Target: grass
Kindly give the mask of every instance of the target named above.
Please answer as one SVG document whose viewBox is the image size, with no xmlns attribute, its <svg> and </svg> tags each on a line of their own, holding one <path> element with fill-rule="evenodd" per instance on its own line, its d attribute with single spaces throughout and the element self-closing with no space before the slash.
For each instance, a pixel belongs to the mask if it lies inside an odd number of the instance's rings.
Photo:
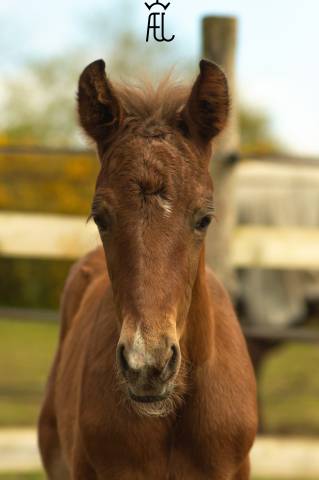
<svg viewBox="0 0 319 480">
<path fill-rule="evenodd" d="M 25 473 L 18 472 L 20 473 L 6 473 L 0 474 L 0 480 L 45 480 L 45 478 L 43 474 L 35 472 L 33 473 Z"/>
<path fill-rule="evenodd" d="M 9 320 L 0 320 L 0 336 L 1 340 L 0 359 L 0 427 L 15 426 L 30 426 L 35 424 L 46 378 L 56 344 L 58 326 L 54 324 L 45 324 L 29 322 L 21 322 Z"/>
<path fill-rule="evenodd" d="M 2 319 L 0 323 L 0 336 L 1 340 L 0 359 L 0 427 L 17 426 L 34 426 L 37 417 L 44 386 L 56 345 L 58 330 L 58 326 L 52 323 L 26 322 L 7 320 Z M 319 410 L 318 406 L 319 390 L 319 377 L 316 373 L 316 367 L 319 363 L 319 350 L 317 345 L 295 344 L 290 343 L 278 349 L 269 357 L 264 366 L 261 377 L 260 390 L 263 402 L 264 422 L 268 433 L 282 433 L 319 434 Z"/>
<path fill-rule="evenodd" d="M 263 370 L 259 387 L 263 405 L 263 412 L 266 431 L 272 433 L 319 434 L 319 410 L 318 406 L 319 390 L 319 378 L 316 369 L 319 364 L 319 349 L 317 345 L 301 344 L 286 344 L 272 354 L 265 363 Z"/>
</svg>

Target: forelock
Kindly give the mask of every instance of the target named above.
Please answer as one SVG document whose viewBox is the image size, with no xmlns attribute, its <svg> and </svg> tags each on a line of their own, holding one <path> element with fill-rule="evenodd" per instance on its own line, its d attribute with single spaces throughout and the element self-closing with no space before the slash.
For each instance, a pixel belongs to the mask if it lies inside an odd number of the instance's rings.
<svg viewBox="0 0 319 480">
<path fill-rule="evenodd" d="M 160 83 L 156 86 L 149 82 L 143 82 L 133 85 L 117 85 L 117 94 L 126 113 L 128 121 L 133 120 L 139 120 L 143 121 L 152 120 L 165 124 L 170 124 L 176 118 L 176 113 L 180 111 L 186 103 L 190 89 L 179 83 L 171 80 L 171 74 L 160 80 Z"/>
</svg>

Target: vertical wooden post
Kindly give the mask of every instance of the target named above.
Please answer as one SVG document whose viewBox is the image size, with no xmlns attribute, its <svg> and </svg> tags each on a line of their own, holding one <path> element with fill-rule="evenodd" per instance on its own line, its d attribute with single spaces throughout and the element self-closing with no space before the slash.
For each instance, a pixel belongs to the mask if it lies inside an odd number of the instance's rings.
<svg viewBox="0 0 319 480">
<path fill-rule="evenodd" d="M 202 27 L 203 43 L 203 57 L 220 65 L 227 75 L 231 99 L 231 110 L 228 125 L 224 132 L 213 142 L 213 159 L 211 163 L 211 173 L 213 178 L 215 193 L 216 220 L 209 230 L 206 245 L 206 252 L 207 262 L 213 269 L 217 275 L 226 285 L 227 289 L 234 290 L 235 286 L 234 278 L 230 261 L 230 242 L 235 220 L 235 210 L 233 204 L 233 168 L 239 157 L 239 135 L 236 96 L 235 75 L 235 64 L 237 29 L 237 19 L 233 17 L 221 17 L 213 16 L 204 18 Z"/>
</svg>

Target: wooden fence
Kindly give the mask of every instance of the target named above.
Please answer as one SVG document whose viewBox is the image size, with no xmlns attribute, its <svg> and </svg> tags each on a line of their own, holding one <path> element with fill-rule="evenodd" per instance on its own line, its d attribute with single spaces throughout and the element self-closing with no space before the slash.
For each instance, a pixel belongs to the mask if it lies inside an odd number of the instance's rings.
<svg viewBox="0 0 319 480">
<path fill-rule="evenodd" d="M 87 222 L 85 217 L 65 215 L 33 214 L 13 212 L 0 212 L 0 255 L 8 257 L 19 257 L 69 259 L 76 259 L 101 243 L 98 234 L 96 227 L 93 222 Z M 290 227 L 280 227 L 252 225 L 253 226 L 237 226 L 234 231 L 231 246 L 231 263 L 234 268 L 252 268 L 298 270 L 319 270 L 319 229 Z"/>
</svg>

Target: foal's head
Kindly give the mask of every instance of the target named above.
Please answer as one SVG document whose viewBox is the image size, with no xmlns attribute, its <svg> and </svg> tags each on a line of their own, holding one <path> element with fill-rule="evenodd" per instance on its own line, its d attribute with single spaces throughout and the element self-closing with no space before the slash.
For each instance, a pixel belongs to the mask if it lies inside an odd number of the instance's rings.
<svg viewBox="0 0 319 480">
<path fill-rule="evenodd" d="M 208 171 L 211 141 L 225 126 L 228 110 L 228 91 L 225 76 L 216 65 L 204 60 L 200 61 L 200 73 L 191 90 L 162 83 L 156 91 L 149 87 L 137 88 L 114 88 L 105 75 L 105 63 L 101 59 L 89 65 L 80 76 L 78 97 L 80 122 L 87 134 L 95 141 L 101 164 L 91 213 L 99 229 L 105 252 L 118 316 L 119 338 L 117 349 L 117 365 L 127 395 L 138 410 L 146 414 L 166 414 L 181 385 L 181 361 L 180 340 L 187 327 L 187 317 L 206 231 L 213 214 L 212 184 Z"/>
</svg>

